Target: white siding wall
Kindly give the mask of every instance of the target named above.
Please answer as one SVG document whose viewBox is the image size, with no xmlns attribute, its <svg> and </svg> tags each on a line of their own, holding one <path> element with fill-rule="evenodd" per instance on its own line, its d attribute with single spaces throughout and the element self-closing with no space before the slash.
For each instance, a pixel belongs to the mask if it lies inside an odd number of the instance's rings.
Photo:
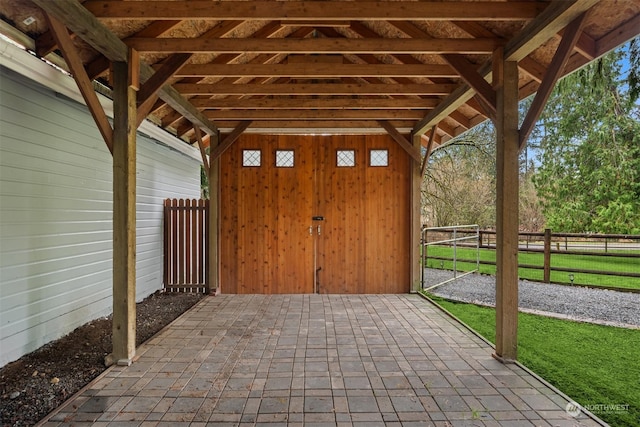
<svg viewBox="0 0 640 427">
<path fill-rule="evenodd" d="M 111 313 L 112 259 L 112 159 L 86 107 L 0 66 L 0 367 L 91 320 Z M 162 287 L 162 199 L 167 198 L 199 198 L 200 162 L 139 133 L 137 155 L 137 301 Z"/>
</svg>

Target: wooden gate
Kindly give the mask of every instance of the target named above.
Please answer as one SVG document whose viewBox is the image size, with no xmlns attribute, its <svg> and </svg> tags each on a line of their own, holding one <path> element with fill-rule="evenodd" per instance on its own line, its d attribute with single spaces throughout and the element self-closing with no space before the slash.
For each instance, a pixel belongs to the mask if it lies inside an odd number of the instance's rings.
<svg viewBox="0 0 640 427">
<path fill-rule="evenodd" d="M 174 292 L 200 292 L 209 293 L 209 287 L 207 280 L 209 267 L 207 254 L 208 250 L 208 238 L 207 215 L 210 201 L 201 199 L 165 199 L 164 204 L 164 258 L 163 279 L 165 291 Z"/>
<path fill-rule="evenodd" d="M 403 293 L 409 291 L 409 156 L 390 137 L 378 135 L 354 136 L 243 135 L 221 157 L 221 288 L 223 293 Z M 384 166 L 370 160 L 375 152 L 384 153 Z"/>
</svg>

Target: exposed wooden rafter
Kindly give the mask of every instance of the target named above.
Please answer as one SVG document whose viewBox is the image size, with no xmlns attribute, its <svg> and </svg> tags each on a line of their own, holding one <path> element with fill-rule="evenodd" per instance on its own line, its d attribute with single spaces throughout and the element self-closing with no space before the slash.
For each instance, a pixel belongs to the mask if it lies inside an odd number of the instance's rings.
<svg viewBox="0 0 640 427">
<path fill-rule="evenodd" d="M 439 123 L 434 140 L 445 142 L 488 118 L 496 120 L 496 89 L 491 85 L 493 52 L 504 51 L 504 61 L 516 61 L 521 72 L 518 87 L 520 99 L 544 89 L 554 47 L 568 37 L 567 25 L 584 11 L 604 8 L 603 0 L 497 1 L 438 0 L 382 2 L 378 1 L 272 1 L 212 2 L 208 0 L 139 1 L 93 0 L 33 1 L 52 12 L 67 26 L 75 45 L 81 49 L 89 79 L 106 75 L 110 62 L 124 60 L 129 48 L 139 52 L 142 62 L 138 100 L 138 123 L 148 116 L 187 141 L 196 142 L 194 124 L 210 135 L 216 134 L 216 122 L 228 124 L 249 120 L 267 125 L 308 121 L 308 129 L 315 129 L 318 123 L 331 121 L 361 123 L 367 133 L 378 120 L 413 122 L 413 133 L 420 136 Z M 559 73 L 561 77 L 639 33 L 640 14 L 626 7 L 617 12 L 616 28 L 590 16 Z M 57 44 L 46 27 L 35 43 L 37 52 L 50 52 Z M 131 21 L 144 21 L 144 29 Z M 91 48 L 100 55 L 87 54 Z M 626 5 L 630 0 L 618 0 Z"/>
<path fill-rule="evenodd" d="M 599 0 L 573 0 L 569 1 L 554 1 L 547 8 L 531 21 L 516 35 L 508 41 L 504 48 L 504 60 L 519 61 L 527 56 L 546 41 L 555 35 L 578 16 L 588 10 L 596 4 Z M 415 133 L 422 134 L 432 125 L 441 121 L 460 106 L 474 96 L 474 90 L 468 86 L 462 86 L 456 90 L 444 100 L 413 128 Z M 483 78 L 490 78 L 492 67 L 490 63 L 485 63 L 478 71 Z"/>
<path fill-rule="evenodd" d="M 345 38 L 339 39 L 334 38 L 280 39 L 237 39 L 227 38 L 212 40 L 197 38 L 127 38 L 126 45 L 142 52 L 155 52 L 220 53 L 275 53 L 298 54 L 356 54 L 361 53 L 382 54 L 387 53 L 410 54 L 453 53 L 466 54 L 490 53 L 502 43 L 498 38 L 481 39 L 477 38 L 463 39 L 459 38 L 449 39 L 358 39 Z"/>
<path fill-rule="evenodd" d="M 134 37 L 159 37 L 171 30 L 181 23 L 181 21 L 175 20 L 165 20 L 161 21 L 153 21 L 151 24 L 135 34 Z M 86 67 L 88 73 L 91 79 L 97 78 L 107 72 L 111 62 L 102 54 L 100 56 L 89 63 Z"/>
<path fill-rule="evenodd" d="M 175 74 L 180 77 L 200 77 L 213 76 L 236 77 L 287 77 L 320 79 L 346 77 L 394 77 L 398 76 L 411 77 L 458 77 L 457 73 L 448 65 L 432 64 L 414 65 L 382 64 L 256 64 L 188 64 Z"/>
<path fill-rule="evenodd" d="M 393 119 L 408 120 L 416 120 L 424 116 L 424 110 L 342 110 L 338 109 L 328 110 L 276 110 L 272 111 L 258 110 L 207 110 L 203 113 L 212 120 L 297 120 L 301 119 L 310 120 L 389 120 Z"/>
<path fill-rule="evenodd" d="M 379 84 L 357 83 L 319 83 L 297 84 L 293 83 L 283 84 L 258 84 L 254 83 L 242 84 L 198 84 L 176 83 L 173 87 L 184 95 L 281 95 L 294 96 L 317 95 L 345 96 L 358 95 L 368 96 L 377 95 L 447 95 L 459 85 L 453 84 Z"/>
<path fill-rule="evenodd" d="M 191 101 L 196 107 L 208 110 L 227 109 L 250 110 L 304 110 L 308 109 L 319 110 L 355 110 L 377 110 L 400 109 L 405 110 L 434 108 L 437 104 L 437 99 L 415 99 L 372 98 L 364 99 L 342 98 L 323 99 L 296 97 L 292 98 L 240 99 L 235 98 L 219 99 L 200 99 Z"/>
<path fill-rule="evenodd" d="M 126 61 L 128 56 L 128 47 L 102 24 L 78 2 L 73 0 L 60 0 L 53 2 L 46 0 L 32 0 L 35 4 L 60 21 L 93 47 L 112 61 Z M 164 86 L 160 91 L 160 97 L 185 117 L 210 133 L 217 133 L 217 128 L 204 116 L 175 90 L 169 86 Z M 153 74 L 153 69 L 145 64 L 141 64 L 141 77 L 144 82 Z"/>
<path fill-rule="evenodd" d="M 507 3 L 482 1 L 469 3 L 432 1 L 402 3 L 366 1 L 352 3 L 331 1 L 318 2 L 310 1 L 298 1 L 294 2 L 276 1 L 215 2 L 194 0 L 186 1 L 128 1 L 124 3 L 119 1 L 89 0 L 83 4 L 87 9 L 100 18 L 139 19 L 195 19 L 284 20 L 326 21 L 365 20 L 411 20 L 417 17 L 427 20 L 520 20 L 533 18 L 547 6 L 548 2 L 511 1 Z"/>
</svg>

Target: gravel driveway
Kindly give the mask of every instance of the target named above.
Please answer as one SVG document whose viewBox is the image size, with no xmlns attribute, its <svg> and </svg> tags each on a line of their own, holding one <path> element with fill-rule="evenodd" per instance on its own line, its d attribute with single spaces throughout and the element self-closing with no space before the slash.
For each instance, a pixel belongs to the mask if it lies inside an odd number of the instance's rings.
<svg viewBox="0 0 640 427">
<path fill-rule="evenodd" d="M 549 284 L 519 280 L 519 304 L 521 311 L 537 313 L 581 321 L 634 328 L 640 328 L 640 294 L 572 286 Z M 495 276 L 470 274 L 429 291 L 435 295 L 449 299 L 491 306 L 495 306 Z M 453 277 L 453 272 L 433 269 L 425 269 L 425 288 L 431 285 Z"/>
</svg>

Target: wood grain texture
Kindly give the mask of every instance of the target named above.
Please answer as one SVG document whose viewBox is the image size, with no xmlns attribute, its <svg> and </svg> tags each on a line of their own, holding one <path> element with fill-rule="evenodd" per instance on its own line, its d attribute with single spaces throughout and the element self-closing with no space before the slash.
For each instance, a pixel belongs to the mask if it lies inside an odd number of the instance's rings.
<svg viewBox="0 0 640 427">
<path fill-rule="evenodd" d="M 319 287 L 320 293 L 403 293 L 409 291 L 409 155 L 388 136 L 347 136 L 243 135 L 221 157 L 222 230 L 221 241 L 222 291 L 226 293 L 310 293 L 314 291 L 314 249 L 316 244 Z M 275 168 L 275 152 L 279 149 L 294 149 L 296 165 L 292 168 Z M 356 151 L 356 168 L 336 168 L 336 152 L 339 148 Z M 262 167 L 242 167 L 242 149 L 262 149 Z M 370 149 L 389 149 L 389 167 L 368 167 Z M 323 216 L 325 221 L 312 221 L 312 216 Z"/>
<path fill-rule="evenodd" d="M 512 361 L 517 359 L 518 301 L 518 198 L 519 166 L 518 162 L 519 146 L 518 119 L 518 77 L 517 62 L 504 60 L 501 74 L 503 81 L 493 82 L 497 89 L 498 120 L 495 124 L 496 130 L 496 266 L 496 356 L 502 361 Z"/>
<path fill-rule="evenodd" d="M 130 364 L 135 355 L 136 315 L 136 167 L 136 128 L 134 124 L 136 118 L 135 91 L 129 84 L 129 69 L 127 63 L 117 62 L 113 64 L 114 76 L 114 109 L 113 142 L 113 335 L 112 339 L 113 351 L 110 356 L 114 363 L 123 364 Z"/>
<path fill-rule="evenodd" d="M 312 293 L 312 272 L 313 238 L 308 233 L 312 212 L 313 190 L 313 151 L 304 146 L 305 141 L 295 136 L 277 136 L 243 135 L 221 157 L 222 211 L 221 259 L 222 273 L 222 291 L 228 293 Z M 291 168 L 274 168 L 276 149 L 295 150 L 295 166 Z M 243 149 L 262 149 L 261 167 L 242 167 L 242 153 Z"/>
</svg>

